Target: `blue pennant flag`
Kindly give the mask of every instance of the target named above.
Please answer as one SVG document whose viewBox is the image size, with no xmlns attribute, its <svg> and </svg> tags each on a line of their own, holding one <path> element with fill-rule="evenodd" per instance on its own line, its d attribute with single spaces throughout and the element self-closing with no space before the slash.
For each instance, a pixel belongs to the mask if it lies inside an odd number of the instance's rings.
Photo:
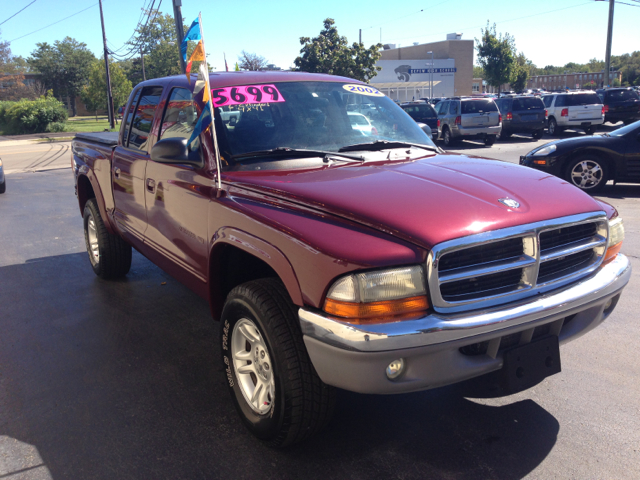
<svg viewBox="0 0 640 480">
<path fill-rule="evenodd" d="M 183 58 L 186 63 L 187 60 L 187 49 L 189 40 L 200 40 L 201 38 L 199 22 L 199 18 L 196 18 L 191 25 L 188 30 L 184 37 L 180 47 Z"/>
<path fill-rule="evenodd" d="M 210 126 L 212 122 L 211 113 L 211 106 L 209 100 L 205 105 L 203 110 L 187 143 L 190 146 L 195 139 Z"/>
</svg>

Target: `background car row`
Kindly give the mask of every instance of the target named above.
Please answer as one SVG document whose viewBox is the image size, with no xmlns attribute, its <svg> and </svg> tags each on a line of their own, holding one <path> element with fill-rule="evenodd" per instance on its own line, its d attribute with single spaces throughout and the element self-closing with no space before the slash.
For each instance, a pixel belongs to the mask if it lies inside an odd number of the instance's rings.
<svg viewBox="0 0 640 480">
<path fill-rule="evenodd" d="M 496 99 L 488 97 L 456 97 L 426 101 L 427 99 L 401 104 L 402 108 L 416 121 L 430 125 L 436 139 L 442 140 L 446 147 L 462 139 L 481 140 L 487 146 L 491 146 L 497 138 L 503 140 L 520 133 L 531 134 L 534 139 L 542 138 L 545 127 L 549 135 L 559 135 L 566 129 L 579 129 L 592 136 L 604 122 L 616 123 L 622 121 L 627 125 L 640 119 L 640 97 L 631 87 L 601 90 L 596 93 L 592 91 L 575 91 L 537 95 L 516 95 L 508 94 Z"/>
</svg>

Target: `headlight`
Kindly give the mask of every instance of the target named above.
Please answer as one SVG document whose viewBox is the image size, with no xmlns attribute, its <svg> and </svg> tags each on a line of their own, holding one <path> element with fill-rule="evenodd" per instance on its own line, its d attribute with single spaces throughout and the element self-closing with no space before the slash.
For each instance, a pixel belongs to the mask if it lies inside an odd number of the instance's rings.
<svg viewBox="0 0 640 480">
<path fill-rule="evenodd" d="M 615 219 L 609 221 L 609 234 L 605 256 L 604 263 L 606 263 L 612 260 L 617 256 L 621 249 L 622 243 L 624 239 L 624 227 L 622 219 L 623 218 L 617 217 Z"/>
<path fill-rule="evenodd" d="M 425 310 L 429 308 L 422 266 L 412 266 L 378 271 L 352 274 L 337 280 L 330 288 L 324 306 L 325 312 L 337 316 L 352 319 L 357 319 L 377 317 L 386 317 Z"/>
<path fill-rule="evenodd" d="M 557 148 L 555 144 L 551 145 L 549 145 L 542 148 L 533 153 L 532 156 L 545 156 L 550 154 L 556 151 Z"/>
</svg>

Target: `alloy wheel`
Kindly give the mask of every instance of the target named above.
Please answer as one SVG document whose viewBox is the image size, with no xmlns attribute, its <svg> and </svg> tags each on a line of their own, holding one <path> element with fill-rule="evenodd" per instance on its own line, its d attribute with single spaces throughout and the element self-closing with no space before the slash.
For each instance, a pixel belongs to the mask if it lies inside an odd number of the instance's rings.
<svg viewBox="0 0 640 480">
<path fill-rule="evenodd" d="M 576 164 L 571 171 L 571 179 L 574 185 L 582 189 L 591 189 L 598 186 L 602 181 L 604 177 L 604 173 L 603 169 L 599 163 L 593 160 L 583 160 Z"/>
<path fill-rule="evenodd" d="M 265 415 L 271 410 L 275 397 L 275 378 L 272 364 L 266 343 L 256 325 L 250 319 L 242 318 L 234 325 L 231 344 L 231 354 L 238 384 L 244 398 L 253 411 L 261 415 Z"/>
</svg>

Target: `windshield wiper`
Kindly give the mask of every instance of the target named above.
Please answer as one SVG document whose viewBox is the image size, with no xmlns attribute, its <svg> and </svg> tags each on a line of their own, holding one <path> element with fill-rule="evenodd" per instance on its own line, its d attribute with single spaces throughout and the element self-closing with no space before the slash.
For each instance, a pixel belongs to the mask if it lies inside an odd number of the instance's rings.
<svg viewBox="0 0 640 480">
<path fill-rule="evenodd" d="M 377 151 L 387 149 L 411 147 L 419 148 L 431 151 L 438 152 L 437 147 L 433 147 L 431 146 L 397 141 L 378 140 L 368 143 L 356 144 L 345 146 L 339 149 L 339 152 L 360 151 Z"/>
<path fill-rule="evenodd" d="M 363 162 L 364 158 L 359 155 L 352 155 L 329 151 L 318 150 L 298 149 L 287 147 L 277 147 L 272 149 L 249 152 L 231 156 L 233 160 L 261 157 L 278 156 L 288 156 L 311 157 L 317 156 L 326 158 L 331 156 L 344 158 Z"/>
</svg>

